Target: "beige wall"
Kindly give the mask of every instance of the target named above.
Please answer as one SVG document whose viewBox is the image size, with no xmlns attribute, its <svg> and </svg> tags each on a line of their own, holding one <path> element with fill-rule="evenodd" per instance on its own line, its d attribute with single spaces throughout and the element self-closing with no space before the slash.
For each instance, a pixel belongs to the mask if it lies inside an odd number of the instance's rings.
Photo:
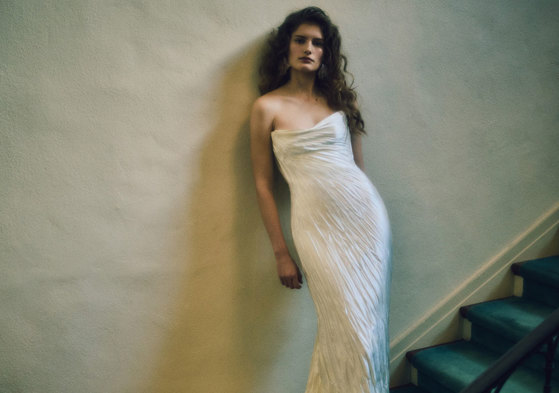
<svg viewBox="0 0 559 393">
<path fill-rule="evenodd" d="M 5 0 L 0 3 L 0 223 L 0 348 L 0 392 L 193 392 L 270 393 L 303 392 L 315 333 L 315 315 L 306 285 L 300 292 L 283 289 L 277 280 L 271 251 L 257 211 L 248 155 L 247 119 L 255 93 L 255 62 L 264 35 L 291 10 L 307 5 L 296 1 L 53 1 Z M 391 335 L 395 338 L 559 200 L 557 39 L 559 10 L 557 2 L 498 2 L 318 1 L 340 25 L 369 133 L 364 143 L 367 171 L 387 204 L 394 235 Z M 281 186 L 283 216 L 287 217 L 286 188 Z"/>
</svg>

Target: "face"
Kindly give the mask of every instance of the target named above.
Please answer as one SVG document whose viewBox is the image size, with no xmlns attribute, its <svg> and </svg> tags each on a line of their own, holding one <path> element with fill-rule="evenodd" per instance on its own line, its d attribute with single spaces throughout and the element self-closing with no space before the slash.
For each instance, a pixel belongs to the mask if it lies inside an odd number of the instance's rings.
<svg viewBox="0 0 559 393">
<path fill-rule="evenodd" d="M 320 66 L 322 60 L 324 40 L 320 27 L 314 24 L 309 24 L 303 23 L 294 31 L 291 37 L 289 49 L 288 62 L 292 69 L 307 72 L 316 72 Z"/>
</svg>

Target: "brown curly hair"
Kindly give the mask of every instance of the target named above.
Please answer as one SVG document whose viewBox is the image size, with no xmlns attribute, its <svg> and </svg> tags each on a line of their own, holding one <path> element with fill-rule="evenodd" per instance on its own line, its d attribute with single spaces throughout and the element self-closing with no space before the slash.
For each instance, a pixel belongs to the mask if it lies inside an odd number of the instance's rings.
<svg viewBox="0 0 559 393">
<path fill-rule="evenodd" d="M 353 87 L 353 77 L 352 83 L 348 85 L 345 74 L 352 76 L 347 70 L 347 57 L 341 53 L 341 38 L 337 26 L 333 24 L 327 14 L 318 7 L 308 7 L 289 14 L 278 28 L 272 31 L 268 39 L 261 61 L 259 69 L 260 78 L 259 89 L 262 95 L 278 88 L 288 82 L 290 77 L 286 64 L 289 52 L 289 46 L 292 34 L 303 23 L 315 24 L 320 27 L 324 40 L 322 63 L 315 81 L 315 88 L 317 92 L 325 97 L 329 106 L 336 110 L 341 110 L 345 113 L 351 133 L 365 134 L 364 123 L 356 102 L 356 94 Z"/>
</svg>

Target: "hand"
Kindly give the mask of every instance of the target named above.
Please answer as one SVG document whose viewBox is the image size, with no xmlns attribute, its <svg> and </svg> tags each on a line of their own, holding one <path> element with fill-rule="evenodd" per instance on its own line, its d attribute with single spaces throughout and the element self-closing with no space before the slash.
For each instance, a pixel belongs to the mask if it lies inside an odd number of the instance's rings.
<svg viewBox="0 0 559 393">
<path fill-rule="evenodd" d="M 277 269 L 280 280 L 283 285 L 289 288 L 294 289 L 300 289 L 303 282 L 301 273 L 298 267 L 289 255 L 286 255 L 277 259 Z"/>
</svg>

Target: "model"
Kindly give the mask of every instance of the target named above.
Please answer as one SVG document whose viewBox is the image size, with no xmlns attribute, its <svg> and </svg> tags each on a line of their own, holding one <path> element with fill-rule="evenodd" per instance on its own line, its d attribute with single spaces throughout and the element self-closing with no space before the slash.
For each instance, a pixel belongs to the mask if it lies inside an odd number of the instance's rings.
<svg viewBox="0 0 559 393">
<path fill-rule="evenodd" d="M 346 81 L 346 59 L 341 53 L 341 39 L 337 28 L 323 11 L 315 6 L 292 13 L 271 35 L 260 68 L 262 94 L 254 103 L 251 116 L 251 156 L 259 206 L 275 254 L 278 274 L 282 285 L 292 289 L 301 288 L 304 273 L 315 306 L 318 320 L 317 334 L 305 393 L 388 393 L 389 374 L 388 359 L 388 316 L 391 269 L 390 258 L 391 237 L 388 216 L 382 199 L 363 171 L 361 136 L 364 132 L 364 123 L 356 103 L 356 94 Z M 274 158 L 289 186 L 291 198 L 291 220 L 292 234 L 301 265 L 301 271 L 290 255 L 282 231 L 273 192 Z"/>
</svg>

